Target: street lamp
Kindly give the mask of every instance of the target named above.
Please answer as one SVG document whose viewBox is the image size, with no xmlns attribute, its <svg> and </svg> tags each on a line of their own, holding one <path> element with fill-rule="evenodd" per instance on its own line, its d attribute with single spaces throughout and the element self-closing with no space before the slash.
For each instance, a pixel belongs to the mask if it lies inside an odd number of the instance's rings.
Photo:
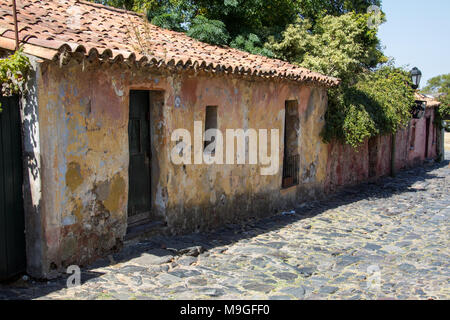
<svg viewBox="0 0 450 320">
<path fill-rule="evenodd" d="M 411 71 L 411 78 L 413 85 L 413 89 L 418 89 L 418 87 L 419 87 L 422 75 L 421 71 L 416 67 L 414 67 Z"/>
</svg>

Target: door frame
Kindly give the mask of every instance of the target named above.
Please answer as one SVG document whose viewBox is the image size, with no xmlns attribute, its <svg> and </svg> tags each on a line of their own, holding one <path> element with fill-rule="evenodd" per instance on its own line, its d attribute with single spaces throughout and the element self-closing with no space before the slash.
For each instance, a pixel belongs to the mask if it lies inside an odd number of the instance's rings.
<svg viewBox="0 0 450 320">
<path fill-rule="evenodd" d="M 150 221 L 152 216 L 152 153 L 152 148 L 151 125 L 151 90 L 145 89 L 136 89 L 130 88 L 128 92 L 129 92 L 129 99 L 128 97 L 129 109 L 127 110 L 131 110 L 131 92 L 136 91 L 143 91 L 147 92 L 148 96 L 148 125 L 149 151 L 149 176 L 149 192 L 148 196 L 150 200 L 150 210 L 130 216 L 127 209 L 127 223 L 128 227 L 131 227 L 139 225 L 144 224 Z M 130 196 L 130 181 L 131 177 L 130 175 L 130 171 L 128 171 L 129 176 L 128 179 L 129 186 L 128 187 L 128 199 Z M 130 146 L 128 147 L 129 157 L 131 157 L 130 152 Z M 130 111 L 128 114 L 128 121 L 130 121 Z M 128 134 L 128 139 L 130 138 Z M 142 138 L 140 136 L 140 141 Z"/>
</svg>

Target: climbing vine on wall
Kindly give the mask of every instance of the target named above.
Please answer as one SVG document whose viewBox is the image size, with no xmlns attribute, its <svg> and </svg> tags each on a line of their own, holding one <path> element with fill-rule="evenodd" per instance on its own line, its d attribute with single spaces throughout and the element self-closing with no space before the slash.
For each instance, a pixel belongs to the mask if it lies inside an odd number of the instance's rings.
<svg viewBox="0 0 450 320">
<path fill-rule="evenodd" d="M 0 74 L 1 96 L 8 96 L 21 93 L 28 78 L 28 72 L 30 68 L 30 62 L 28 58 L 24 55 L 22 50 L 20 49 L 13 54 L 6 58 L 0 59 Z M 2 107 L 0 103 L 0 113 Z"/>
<path fill-rule="evenodd" d="M 439 128 L 442 128 L 442 124 L 443 120 L 450 120 L 450 95 L 446 94 L 448 95 L 441 96 L 438 100 L 442 103 L 441 104 L 437 109 L 436 118 L 436 122 L 439 126 Z"/>
<path fill-rule="evenodd" d="M 409 122 L 411 115 L 410 111 L 414 103 L 414 92 L 411 88 L 409 77 L 407 71 L 389 66 L 385 66 L 374 72 L 362 74 L 355 85 L 348 86 L 344 85 L 329 92 L 329 107 L 326 116 L 327 123 L 321 135 L 326 143 L 336 139 L 356 147 L 368 138 L 383 134 L 394 133 Z"/>
</svg>

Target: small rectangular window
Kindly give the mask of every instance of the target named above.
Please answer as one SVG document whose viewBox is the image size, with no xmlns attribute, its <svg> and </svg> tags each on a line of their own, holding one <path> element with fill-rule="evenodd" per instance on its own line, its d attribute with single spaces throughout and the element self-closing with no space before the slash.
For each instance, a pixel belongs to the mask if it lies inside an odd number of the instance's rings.
<svg viewBox="0 0 450 320">
<path fill-rule="evenodd" d="M 216 106 L 208 106 L 206 107 L 205 118 L 205 133 L 210 129 L 218 129 L 217 112 L 218 107 Z M 205 141 L 204 144 L 204 150 L 209 145 L 216 142 L 214 137 L 212 137 L 211 141 Z M 211 154 L 215 154 L 215 147 L 212 151 L 211 149 Z"/>
<path fill-rule="evenodd" d="M 299 143 L 299 138 L 298 134 L 300 125 L 300 121 L 298 107 L 298 100 L 285 101 L 285 114 L 284 137 L 284 150 L 283 173 L 283 177 L 282 188 L 288 188 L 299 184 L 299 169 L 300 157 L 298 153 Z"/>
</svg>

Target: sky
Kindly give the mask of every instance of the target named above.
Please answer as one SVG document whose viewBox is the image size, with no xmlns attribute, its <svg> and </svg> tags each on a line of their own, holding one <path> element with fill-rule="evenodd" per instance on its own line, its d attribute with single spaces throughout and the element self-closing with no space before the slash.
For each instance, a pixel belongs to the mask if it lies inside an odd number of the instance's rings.
<svg viewBox="0 0 450 320">
<path fill-rule="evenodd" d="M 379 36 L 382 41 L 382 45 L 385 46 L 384 52 L 386 56 L 395 58 L 396 66 L 408 66 L 408 70 L 417 67 L 421 70 L 423 75 L 421 83 L 421 87 L 425 86 L 428 79 L 438 75 L 450 73 L 450 0 L 382 0 L 382 9 L 386 14 L 387 21 L 379 27 Z"/>
</svg>

